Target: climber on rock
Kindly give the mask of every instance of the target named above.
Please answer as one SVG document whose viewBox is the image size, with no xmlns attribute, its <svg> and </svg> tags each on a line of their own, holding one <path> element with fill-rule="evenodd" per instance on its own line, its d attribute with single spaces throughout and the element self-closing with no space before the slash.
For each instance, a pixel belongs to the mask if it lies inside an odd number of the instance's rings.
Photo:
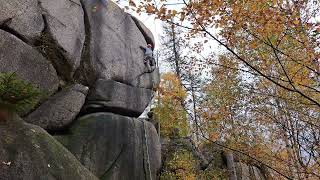
<svg viewBox="0 0 320 180">
<path fill-rule="evenodd" d="M 143 49 L 145 54 L 144 55 L 144 63 L 147 67 L 147 72 L 149 73 L 153 71 L 154 71 L 155 67 L 156 67 L 155 60 L 153 56 L 153 54 L 152 45 L 150 44 L 148 44 L 146 48 L 141 46 L 139 47 L 142 49 Z"/>
</svg>

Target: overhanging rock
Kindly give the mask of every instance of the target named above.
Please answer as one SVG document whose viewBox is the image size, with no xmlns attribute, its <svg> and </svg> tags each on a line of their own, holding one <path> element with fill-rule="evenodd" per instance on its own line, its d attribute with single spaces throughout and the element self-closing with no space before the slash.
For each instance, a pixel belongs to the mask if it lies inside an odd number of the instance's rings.
<svg viewBox="0 0 320 180">
<path fill-rule="evenodd" d="M 94 112 L 112 112 L 114 113 L 132 117 L 137 117 L 141 115 L 147 106 L 151 99 L 153 91 L 149 89 L 133 87 L 122 83 L 111 80 L 101 79 L 97 80 L 95 85 L 89 93 L 83 112 L 86 114 Z"/>
<path fill-rule="evenodd" d="M 131 16 L 134 21 L 141 32 L 145 38 L 145 39 L 147 43 L 152 45 L 153 49 L 155 46 L 155 40 L 153 35 L 151 31 L 139 20 L 137 18 L 133 16 Z"/>
</svg>

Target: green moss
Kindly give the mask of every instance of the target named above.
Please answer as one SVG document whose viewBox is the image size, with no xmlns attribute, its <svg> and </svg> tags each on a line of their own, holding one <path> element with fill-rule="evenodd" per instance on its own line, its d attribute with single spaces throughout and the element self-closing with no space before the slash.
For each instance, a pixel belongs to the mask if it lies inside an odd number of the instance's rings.
<svg viewBox="0 0 320 180">
<path fill-rule="evenodd" d="M 35 106 L 36 104 L 39 100 L 42 94 L 38 88 L 36 88 L 31 84 L 22 80 L 14 73 L 0 73 L 0 109 L 5 109 L 11 111 L 15 111 L 19 113 L 24 112 L 31 107 Z"/>
</svg>

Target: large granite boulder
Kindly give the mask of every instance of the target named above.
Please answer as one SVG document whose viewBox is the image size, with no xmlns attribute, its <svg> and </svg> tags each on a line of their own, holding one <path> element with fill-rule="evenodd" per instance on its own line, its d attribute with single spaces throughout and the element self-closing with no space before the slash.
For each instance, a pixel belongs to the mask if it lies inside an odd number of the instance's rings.
<svg viewBox="0 0 320 180">
<path fill-rule="evenodd" d="M 127 117 L 110 113 L 96 113 L 84 116 L 78 119 L 71 129 L 69 135 L 61 136 L 56 138 L 61 141 L 78 159 L 81 163 L 102 180 L 131 180 L 156 179 L 156 175 L 161 163 L 161 152 L 160 148 L 159 137 L 154 127 L 151 123 L 137 119 Z"/>
<path fill-rule="evenodd" d="M 136 117 L 140 116 L 151 100 L 152 96 L 152 90 L 143 88 L 139 88 L 131 86 L 111 80 L 97 79 L 95 86 L 91 90 L 87 98 L 86 104 L 83 110 L 84 113 L 99 112 L 111 112 L 132 117 Z"/>
<path fill-rule="evenodd" d="M 40 53 L 33 48 L 22 41 L 13 35 L 0 29 L 0 72 L 14 72 L 21 78 L 31 83 L 35 86 L 39 88 L 44 92 L 49 95 L 53 93 L 57 90 L 59 83 L 58 77 L 56 72 L 54 68 L 49 61 L 44 58 Z"/>
<path fill-rule="evenodd" d="M 71 78 L 76 69 L 79 67 L 81 59 L 81 54 L 85 39 L 84 14 L 80 0 L 39 0 L 40 5 L 44 13 L 44 15 L 47 25 L 46 29 L 50 36 L 54 41 L 56 46 L 64 56 L 66 62 L 62 62 L 61 63 L 62 59 L 55 59 L 57 65 L 59 69 L 65 69 L 63 73 Z M 64 67 L 67 66 L 68 68 Z"/>
<path fill-rule="evenodd" d="M 47 130 L 52 131 L 62 130 L 69 126 L 78 114 L 80 111 L 85 101 L 86 96 L 89 89 L 85 86 L 79 84 L 75 84 L 64 89 L 51 97 L 33 112 L 23 119 L 28 122 L 39 126 Z"/>
<path fill-rule="evenodd" d="M 110 0 L 105 0 L 106 3 L 101 3 L 104 1 L 92 0 L 82 0 L 88 17 L 90 40 L 89 50 L 85 56 L 91 60 L 87 60 L 86 59 L 78 73 L 78 76 L 86 76 L 89 72 L 98 78 L 114 80 L 128 84 L 142 74 L 145 73 L 145 66 L 143 62 L 144 52 L 140 47 L 141 46 L 146 47 L 147 44 L 143 35 L 129 14 L 125 13 L 123 10 Z M 92 79 L 86 79 L 87 83 L 92 82 Z"/>
<path fill-rule="evenodd" d="M 42 31 L 44 28 L 44 23 L 40 7 L 38 5 L 38 0 L 0 0 L 0 26 L 7 30 L 15 33 L 21 37 L 24 41 L 32 42 L 36 40 L 40 36 Z"/>
<path fill-rule="evenodd" d="M 0 121 L 0 180 L 99 180 L 91 172 L 81 165 L 81 163 L 67 150 L 56 140 L 41 128 L 37 126 L 25 123 L 18 117 L 15 116 L 6 122 Z"/>
</svg>

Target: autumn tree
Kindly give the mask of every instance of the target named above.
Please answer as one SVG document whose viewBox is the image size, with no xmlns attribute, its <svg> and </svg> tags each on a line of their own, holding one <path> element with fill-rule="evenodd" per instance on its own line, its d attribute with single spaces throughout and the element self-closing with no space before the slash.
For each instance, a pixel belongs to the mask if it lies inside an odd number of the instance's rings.
<svg viewBox="0 0 320 180">
<path fill-rule="evenodd" d="M 185 99 L 187 94 L 184 88 L 182 87 L 180 82 L 176 75 L 172 73 L 162 74 L 162 79 L 159 86 L 158 93 L 156 98 L 156 102 L 154 111 L 156 116 L 160 123 L 161 136 L 168 137 L 174 133 L 176 129 L 179 129 L 178 136 L 187 136 L 189 132 L 189 126 L 188 122 L 187 115 L 184 108 L 180 103 Z"/>
<path fill-rule="evenodd" d="M 213 68 L 212 73 L 213 80 L 205 89 L 207 102 L 197 106 L 201 111 L 202 118 L 206 120 L 199 126 L 203 131 L 203 137 L 213 142 L 221 139 L 227 143 L 227 148 L 245 155 L 255 162 L 267 165 L 273 172 L 274 177 L 292 179 L 319 179 L 319 121 L 320 117 L 319 66 L 319 24 L 315 20 L 319 15 L 320 7 L 319 2 L 310 0 L 295 1 L 291 0 L 278 0 L 274 1 L 266 0 L 240 1 L 206 0 L 188 1 L 141 1 L 138 5 L 129 0 L 131 6 L 139 13 L 144 12 L 157 15 L 158 18 L 164 21 L 183 28 L 188 31 L 185 38 L 193 40 L 202 39 L 202 43 L 197 43 L 194 48 L 195 52 L 203 50 L 207 43 L 214 41 L 224 47 L 223 53 L 214 57 L 205 57 L 209 64 L 219 65 Z M 199 57 L 192 60 L 198 61 Z M 178 5 L 175 8 L 172 4 Z"/>
<path fill-rule="evenodd" d="M 187 96 L 183 99 L 181 99 L 181 104 L 187 113 L 195 134 L 199 131 L 196 125 L 198 122 L 200 117 L 197 113 L 197 105 L 199 96 L 199 92 L 201 84 L 203 83 L 203 79 L 199 78 L 199 64 L 194 64 L 198 62 L 194 60 L 197 57 L 192 56 L 190 52 L 193 51 L 193 46 L 189 45 L 189 41 L 185 39 L 185 33 L 182 28 L 173 24 L 169 23 L 164 23 L 163 28 L 164 32 L 161 38 L 161 59 L 166 62 L 168 62 L 177 76 L 179 81 L 181 85 L 187 92 Z"/>
</svg>

